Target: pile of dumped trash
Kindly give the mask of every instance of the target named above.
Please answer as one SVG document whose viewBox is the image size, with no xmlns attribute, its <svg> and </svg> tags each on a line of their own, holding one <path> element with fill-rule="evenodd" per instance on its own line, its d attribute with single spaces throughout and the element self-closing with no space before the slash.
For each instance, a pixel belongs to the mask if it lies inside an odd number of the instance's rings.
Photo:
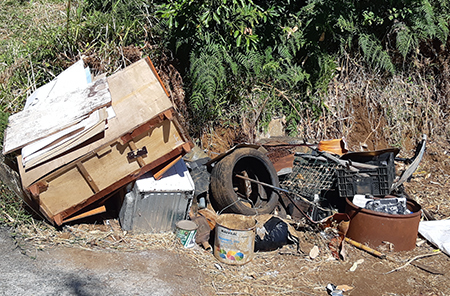
<svg viewBox="0 0 450 296">
<path fill-rule="evenodd" d="M 271 251 L 288 244 L 299 243 L 295 225 L 302 223 L 315 230 L 328 240 L 330 249 L 336 258 L 341 258 L 340 247 L 344 241 L 382 258 L 383 254 L 374 249 L 388 241 L 395 251 L 414 249 L 422 212 L 421 206 L 407 196 L 402 185 L 418 167 L 425 151 L 426 139 L 425 134 L 417 146 L 415 157 L 408 159 L 398 158 L 399 148 L 359 152 L 349 152 L 344 139 L 336 139 L 310 144 L 297 141 L 283 142 L 271 139 L 259 144 L 240 144 L 212 159 L 192 142 L 181 124 L 167 93 L 150 60 L 146 58 L 108 77 L 93 77 L 81 60 L 62 73 L 50 83 L 36 90 L 28 99 L 24 110 L 11 116 L 5 135 L 3 154 L 14 154 L 17 160 L 23 199 L 38 213 L 53 224 L 58 226 L 92 217 L 99 217 L 106 213 L 119 219 L 122 229 L 135 232 L 175 232 L 182 245 L 187 248 L 197 245 L 212 251 L 217 260 L 229 264 L 240 265 L 251 261 L 255 251 Z M 409 167 L 397 176 L 395 162 L 404 161 Z M 428 240 L 426 224 L 421 224 L 422 233 Z"/>
</svg>

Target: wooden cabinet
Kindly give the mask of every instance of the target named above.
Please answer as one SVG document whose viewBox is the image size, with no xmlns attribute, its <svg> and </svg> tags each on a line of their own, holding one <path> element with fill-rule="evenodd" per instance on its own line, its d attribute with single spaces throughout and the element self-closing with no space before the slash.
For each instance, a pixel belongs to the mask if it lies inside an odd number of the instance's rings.
<svg viewBox="0 0 450 296">
<path fill-rule="evenodd" d="M 108 119 L 106 128 L 103 132 L 55 158 L 40 165 L 27 170 L 21 165 L 21 156 L 18 157 L 22 185 L 33 195 L 33 200 L 39 204 L 40 211 L 53 223 L 60 225 L 66 220 L 87 210 L 92 205 L 150 170 L 156 171 L 173 163 L 193 147 L 192 143 L 183 127 L 179 123 L 178 117 L 168 96 L 150 60 L 146 58 L 114 74 L 107 78 L 115 117 Z"/>
</svg>

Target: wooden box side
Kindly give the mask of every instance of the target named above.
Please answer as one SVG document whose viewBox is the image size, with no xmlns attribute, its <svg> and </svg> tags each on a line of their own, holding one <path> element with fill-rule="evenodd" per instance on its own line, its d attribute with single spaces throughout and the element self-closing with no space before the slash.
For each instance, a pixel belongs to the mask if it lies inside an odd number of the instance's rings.
<svg viewBox="0 0 450 296">
<path fill-rule="evenodd" d="M 97 150 L 69 165 L 63 167 L 32 185 L 28 188 L 39 201 L 44 215 L 57 224 L 62 224 L 63 220 L 110 193 L 134 180 L 141 175 L 168 162 L 188 152 L 193 146 L 183 129 L 174 118 L 166 119 L 158 123 L 154 121 L 139 133 L 127 138 L 125 142 L 121 139 L 110 145 Z M 130 158 L 129 155 L 145 148 L 147 154 Z M 45 187 L 35 187 L 40 183 L 46 183 Z"/>
</svg>

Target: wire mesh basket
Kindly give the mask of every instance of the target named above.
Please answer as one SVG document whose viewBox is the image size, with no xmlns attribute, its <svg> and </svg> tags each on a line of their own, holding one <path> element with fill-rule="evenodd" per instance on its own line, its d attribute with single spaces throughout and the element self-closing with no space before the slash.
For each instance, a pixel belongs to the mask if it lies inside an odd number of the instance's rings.
<svg viewBox="0 0 450 296">
<path fill-rule="evenodd" d="M 336 180 L 336 170 L 339 166 L 339 164 L 321 155 L 305 154 L 296 154 L 294 160 L 292 172 L 282 183 L 281 187 L 306 198 L 313 201 L 317 194 L 320 198 L 324 191 L 330 190 Z"/>
</svg>

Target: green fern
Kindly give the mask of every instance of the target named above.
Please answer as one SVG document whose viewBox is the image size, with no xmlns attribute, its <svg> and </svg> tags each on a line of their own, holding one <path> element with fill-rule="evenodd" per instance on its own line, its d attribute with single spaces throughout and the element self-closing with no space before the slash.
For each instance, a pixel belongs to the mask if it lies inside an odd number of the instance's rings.
<svg viewBox="0 0 450 296">
<path fill-rule="evenodd" d="M 391 31 L 396 33 L 396 48 L 402 55 L 405 59 L 409 53 L 416 53 L 419 45 L 419 42 L 428 40 L 437 39 L 445 44 L 449 34 L 449 19 L 447 2 L 434 3 L 432 4 L 428 1 L 420 1 L 420 3 L 416 3 L 410 7 L 405 8 L 400 11 L 393 20 L 394 22 Z"/>
<path fill-rule="evenodd" d="M 404 58 L 406 58 L 407 54 L 413 50 L 413 48 L 417 47 L 418 43 L 418 41 L 412 33 L 411 30 L 402 23 L 400 23 L 395 26 L 397 33 L 396 40 L 396 44 L 397 48 Z"/>
<path fill-rule="evenodd" d="M 388 52 L 385 51 L 381 45 L 379 40 L 372 35 L 366 34 L 361 34 L 359 37 L 359 45 L 362 50 L 364 54 L 364 58 L 366 62 L 376 68 L 384 70 L 393 74 L 395 73 L 395 67 L 392 62 Z"/>
<path fill-rule="evenodd" d="M 192 52 L 191 59 L 191 63 L 190 74 L 192 82 L 192 95 L 190 99 L 190 105 L 193 107 L 194 111 L 204 111 L 213 104 L 216 97 L 220 97 L 220 94 L 223 89 L 226 79 L 226 70 L 224 64 L 224 56 L 226 53 L 223 48 L 219 44 L 209 43 L 201 53 Z"/>
</svg>

